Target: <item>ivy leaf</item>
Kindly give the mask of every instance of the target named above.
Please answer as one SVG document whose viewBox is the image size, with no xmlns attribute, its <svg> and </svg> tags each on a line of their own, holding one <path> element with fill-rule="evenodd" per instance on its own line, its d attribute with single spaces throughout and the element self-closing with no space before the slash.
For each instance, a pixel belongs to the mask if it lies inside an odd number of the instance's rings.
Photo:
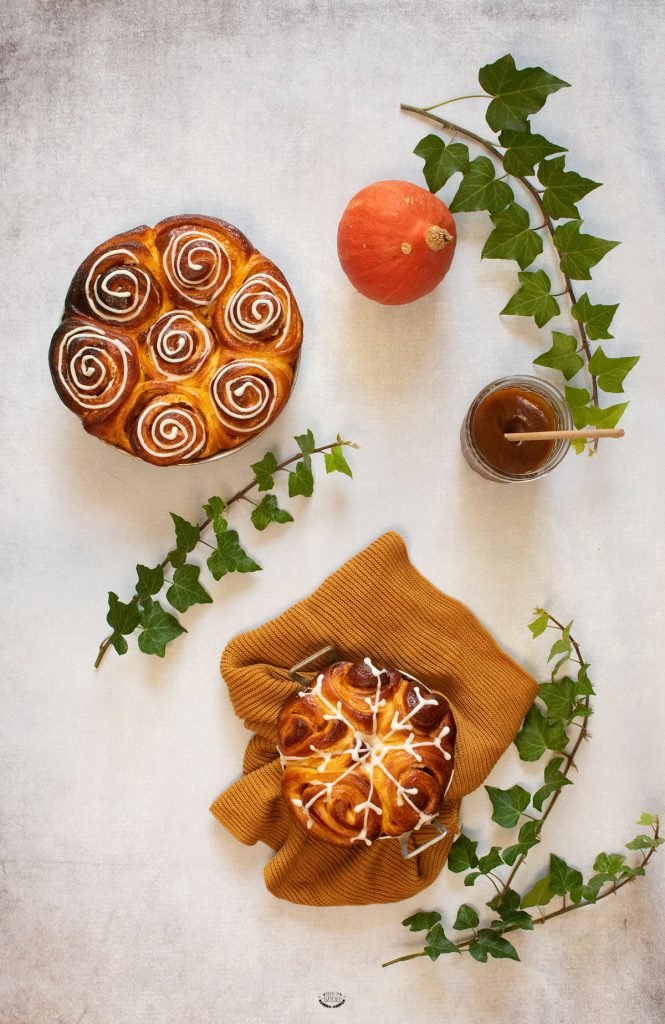
<svg viewBox="0 0 665 1024">
<path fill-rule="evenodd" d="M 119 633 L 114 632 L 111 636 L 109 641 L 119 655 L 123 655 L 127 653 L 128 649 L 128 644 L 124 636 Z"/>
<path fill-rule="evenodd" d="M 173 583 L 166 592 L 166 597 L 170 604 L 179 611 L 183 613 L 196 604 L 212 603 L 212 598 L 199 582 L 200 567 L 193 564 L 187 564 L 175 570 L 173 577 Z"/>
<path fill-rule="evenodd" d="M 144 599 L 157 594 L 162 589 L 164 582 L 164 577 L 163 568 L 161 564 L 152 569 L 138 563 L 136 567 L 137 577 L 136 593 L 140 599 Z"/>
<path fill-rule="evenodd" d="M 261 567 L 246 553 L 240 544 L 237 530 L 226 530 L 217 536 L 217 548 L 212 553 L 207 560 L 208 567 L 215 580 L 219 580 L 228 573 L 235 572 L 245 573 L 249 572 L 260 571 Z"/>
<path fill-rule="evenodd" d="M 654 826 L 658 825 L 659 821 L 658 815 L 652 814 L 647 812 L 643 812 L 639 818 L 636 823 L 643 826 Z"/>
<path fill-rule="evenodd" d="M 572 171 L 565 170 L 565 157 L 561 156 L 553 159 L 543 161 L 540 165 L 538 171 L 538 179 L 545 187 L 542 199 L 544 209 L 553 219 L 570 218 L 579 219 L 579 212 L 574 204 L 596 188 L 600 187 L 601 183 L 587 179 Z"/>
<path fill-rule="evenodd" d="M 528 712 L 523 725 L 515 740 L 521 760 L 536 761 L 549 749 L 559 751 L 564 749 L 567 744 L 568 740 L 563 724 L 559 722 L 549 723 L 534 704 Z"/>
<path fill-rule="evenodd" d="M 579 667 L 577 678 L 577 689 L 578 695 L 587 695 L 591 696 L 596 695 L 588 676 L 587 671 L 589 667 L 588 663 Z"/>
<path fill-rule="evenodd" d="M 275 495 L 271 494 L 267 494 L 263 498 L 259 505 L 251 512 L 251 521 L 257 530 L 262 531 L 271 523 L 282 523 L 293 522 L 293 518 L 289 512 L 280 508 L 277 503 L 277 499 Z"/>
<path fill-rule="evenodd" d="M 468 147 L 461 143 L 451 143 L 447 145 L 441 137 L 430 133 L 415 146 L 414 153 L 425 161 L 423 169 L 423 173 L 430 192 L 437 193 L 455 172 L 465 171 L 469 161 L 469 154 Z"/>
<path fill-rule="evenodd" d="M 108 592 L 108 611 L 106 621 L 112 627 L 114 634 L 121 634 L 129 635 L 135 630 L 139 623 L 139 610 L 138 605 L 134 602 L 122 603 L 114 592 Z"/>
<path fill-rule="evenodd" d="M 588 367 L 589 372 L 597 378 L 598 385 L 605 393 L 623 393 L 623 382 L 626 376 L 639 361 L 639 357 L 608 357 L 600 345 L 590 358 Z"/>
<path fill-rule="evenodd" d="M 490 215 L 495 228 L 486 241 L 481 254 L 481 258 L 503 259 L 514 259 L 524 271 L 543 250 L 542 237 L 530 227 L 529 213 L 517 203 L 512 202 L 506 208 Z"/>
<path fill-rule="evenodd" d="M 585 388 L 576 388 L 566 385 L 564 389 L 565 398 L 571 410 L 573 421 L 575 428 L 580 429 L 587 424 L 588 415 L 587 412 L 587 406 L 591 399 L 590 392 Z"/>
<path fill-rule="evenodd" d="M 560 767 L 563 762 L 563 758 L 558 757 L 553 759 L 547 764 L 544 774 L 544 785 L 534 794 L 533 801 L 533 805 L 538 811 L 542 811 L 543 805 L 545 801 L 552 793 L 566 785 L 570 785 L 573 783 L 560 771 Z"/>
<path fill-rule="evenodd" d="M 548 904 L 555 895 L 555 891 L 551 888 L 549 875 L 547 875 L 534 884 L 535 885 L 521 898 L 521 907 L 524 908 L 544 906 Z"/>
<path fill-rule="evenodd" d="M 492 957 L 497 959 L 506 958 L 519 961 L 519 957 L 515 948 L 509 941 L 498 935 L 491 929 L 480 929 L 477 934 L 477 938 L 472 945 L 478 943 L 479 947 Z"/>
<path fill-rule="evenodd" d="M 266 491 L 271 489 L 274 485 L 274 480 L 273 475 L 276 470 L 278 465 L 275 455 L 270 451 L 265 454 L 263 458 L 256 463 L 252 464 L 251 468 L 255 475 L 259 491 Z"/>
<path fill-rule="evenodd" d="M 578 689 L 577 682 L 569 677 L 565 677 L 555 682 L 541 684 L 539 688 L 539 695 L 547 707 L 547 718 L 551 720 L 562 719 L 567 721 L 572 718 Z"/>
<path fill-rule="evenodd" d="M 456 953 L 461 952 L 454 943 L 448 939 L 441 924 L 437 923 L 431 928 L 426 937 L 426 943 L 424 950 L 431 960 L 436 961 L 440 955 L 448 953 Z"/>
<path fill-rule="evenodd" d="M 561 311 L 559 305 L 555 297 L 551 295 L 551 282 L 547 274 L 542 269 L 534 272 L 523 271 L 518 273 L 520 285 L 519 289 L 510 299 L 506 306 L 501 310 L 501 314 L 527 316 L 533 316 L 538 326 L 542 327 Z"/>
<path fill-rule="evenodd" d="M 462 832 L 451 847 L 448 858 L 448 868 L 455 873 L 459 873 L 478 866 L 478 859 L 476 853 L 478 842 L 472 840 Z"/>
<path fill-rule="evenodd" d="M 528 821 L 520 827 L 517 843 L 504 849 L 502 853 L 503 862 L 512 866 L 518 858 L 540 842 L 539 833 L 540 825 L 540 821 Z"/>
<path fill-rule="evenodd" d="M 303 455 L 312 455 L 316 445 L 313 433 L 309 428 L 305 434 L 295 436 L 295 440 Z"/>
<path fill-rule="evenodd" d="M 533 930 L 533 920 L 529 914 L 523 910 L 518 910 L 502 906 L 498 908 L 500 920 L 491 922 L 490 927 L 500 932 L 509 926 L 512 929 Z"/>
<path fill-rule="evenodd" d="M 501 906 L 512 909 L 517 909 L 520 905 L 520 894 L 511 888 L 507 888 L 503 895 L 497 894 L 486 904 L 490 909 L 496 912 Z"/>
<path fill-rule="evenodd" d="M 552 348 L 533 360 L 534 364 L 549 367 L 560 371 L 568 381 L 575 376 L 584 365 L 584 360 L 577 350 L 578 343 L 576 337 L 557 331 L 552 331 Z"/>
<path fill-rule="evenodd" d="M 479 156 L 469 163 L 456 194 L 450 204 L 450 212 L 467 212 L 485 210 L 494 213 L 502 209 L 512 202 L 514 197 L 510 186 L 504 182 L 496 179 L 494 164 L 489 157 Z"/>
<path fill-rule="evenodd" d="M 619 304 L 610 305 L 592 304 L 586 292 L 571 306 L 571 311 L 574 318 L 585 325 L 587 335 L 590 340 L 606 340 L 614 338 L 608 331 Z"/>
<path fill-rule="evenodd" d="M 629 402 L 625 402 L 602 408 L 590 404 L 587 410 L 587 421 L 589 425 L 601 428 L 612 428 L 616 426 L 628 406 Z"/>
<path fill-rule="evenodd" d="M 168 561 L 173 568 L 177 568 L 185 564 L 187 555 L 187 551 L 175 549 L 168 554 Z"/>
<path fill-rule="evenodd" d="M 546 157 L 557 153 L 566 151 L 565 147 L 554 144 L 539 134 L 531 134 L 528 129 L 524 131 L 507 129 L 502 131 L 499 137 L 500 144 L 507 149 L 503 159 L 504 168 L 508 173 L 521 177 L 529 176 L 534 174 L 536 164 Z"/>
<path fill-rule="evenodd" d="M 193 524 L 176 514 L 170 513 L 172 519 L 175 527 L 177 551 L 188 553 L 192 551 L 197 544 L 200 536 L 200 529 L 198 525 Z"/>
<path fill-rule="evenodd" d="M 479 871 L 473 871 L 466 875 L 464 879 L 464 885 L 468 887 L 472 887 L 475 883 L 478 877 L 483 877 L 483 873 Z"/>
<path fill-rule="evenodd" d="M 227 505 L 220 496 L 213 496 L 202 506 L 213 527 L 215 534 L 219 534 L 227 529 L 228 525 L 227 521 L 224 515 Z"/>
<path fill-rule="evenodd" d="M 488 950 L 475 939 L 468 947 L 469 952 L 474 959 L 485 964 L 488 958 Z"/>
<path fill-rule="evenodd" d="M 494 98 L 488 107 L 486 114 L 487 122 L 494 131 L 505 129 L 525 130 L 528 126 L 528 116 L 539 111 L 543 107 L 548 95 L 570 85 L 539 67 L 530 67 L 517 70 L 513 56 L 508 54 L 498 60 L 481 68 L 479 74 L 479 83 L 484 90 Z"/>
<path fill-rule="evenodd" d="M 150 599 L 149 604 L 140 611 L 140 624 L 143 630 L 138 637 L 138 647 L 144 654 L 152 654 L 164 658 L 166 645 L 186 631 L 174 616 L 164 610 L 160 604 Z"/>
<path fill-rule="evenodd" d="M 620 879 L 637 877 L 638 876 L 644 876 L 646 872 L 644 867 L 640 865 L 633 867 L 626 865 L 621 872 Z"/>
<path fill-rule="evenodd" d="M 582 898 L 586 901 L 591 903 L 595 902 L 601 889 L 612 879 L 602 874 L 597 874 L 590 878 L 586 885 L 582 887 Z"/>
<path fill-rule="evenodd" d="M 561 896 L 582 885 L 583 881 L 582 874 L 577 870 L 569 867 L 564 860 L 555 854 L 550 854 L 550 886 L 554 894 Z"/>
<path fill-rule="evenodd" d="M 473 929 L 477 927 L 479 923 L 479 916 L 474 908 L 467 904 L 463 904 L 459 907 L 453 927 L 456 930 L 462 930 Z"/>
<path fill-rule="evenodd" d="M 344 455 L 341 445 L 337 445 L 329 452 L 324 453 L 326 472 L 329 474 L 336 471 L 352 477 L 352 472 Z"/>
<path fill-rule="evenodd" d="M 658 837 L 642 834 L 635 837 L 633 840 L 626 844 L 626 848 L 632 851 L 646 849 L 654 849 L 665 843 L 665 839 Z"/>
<path fill-rule="evenodd" d="M 441 921 L 441 914 L 438 912 L 418 912 L 402 920 L 402 925 L 408 928 L 413 932 L 421 931 L 423 930 L 428 931 L 436 924 Z"/>
<path fill-rule="evenodd" d="M 529 624 L 528 627 L 531 632 L 534 639 L 543 633 L 547 628 L 549 621 L 549 615 L 545 612 L 541 612 L 534 621 Z"/>
<path fill-rule="evenodd" d="M 593 867 L 594 871 L 606 875 L 610 878 L 615 878 L 625 865 L 625 859 L 623 855 L 617 854 L 600 853 L 596 858 Z"/>
<path fill-rule="evenodd" d="M 591 279 L 590 269 L 598 263 L 609 252 L 620 243 L 606 240 L 580 233 L 581 220 L 575 219 L 558 226 L 553 233 L 553 240 L 560 257 L 561 271 L 573 280 L 587 280 Z"/>
<path fill-rule="evenodd" d="M 517 824 L 522 813 L 528 806 L 530 802 L 530 793 L 520 785 L 515 785 L 509 789 L 505 790 L 490 786 L 485 786 L 493 807 L 492 820 L 504 828 L 514 828 Z"/>
<path fill-rule="evenodd" d="M 492 846 L 488 853 L 478 859 L 478 867 L 482 875 L 483 874 L 487 874 L 503 863 L 500 854 L 500 848 L 497 846 Z"/>
<path fill-rule="evenodd" d="M 301 495 L 308 497 L 312 496 L 314 485 L 314 480 L 311 468 L 311 459 L 310 455 L 304 455 L 302 460 L 297 463 L 295 471 L 289 472 L 288 479 L 288 493 L 290 497 Z"/>
</svg>

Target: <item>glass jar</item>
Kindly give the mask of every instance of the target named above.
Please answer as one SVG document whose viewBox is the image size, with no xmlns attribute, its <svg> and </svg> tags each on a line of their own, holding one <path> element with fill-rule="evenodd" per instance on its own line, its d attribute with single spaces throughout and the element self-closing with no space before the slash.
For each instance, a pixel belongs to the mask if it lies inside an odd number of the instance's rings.
<svg viewBox="0 0 665 1024">
<path fill-rule="evenodd" d="M 571 430 L 573 426 L 571 411 L 562 394 L 550 383 L 538 377 L 516 375 L 495 380 L 482 389 L 472 402 L 463 422 L 460 436 L 463 455 L 471 468 L 485 478 L 499 482 L 524 482 L 538 479 L 548 473 L 560 463 L 570 448 L 570 441 L 561 439 L 551 442 L 505 442 L 505 445 L 528 446 L 543 445 L 548 447 L 542 460 L 536 467 L 517 470 L 493 464 L 490 457 L 483 451 L 474 432 L 474 424 L 479 408 L 486 409 L 492 404 L 489 396 L 494 396 L 494 405 L 504 399 L 504 405 L 500 412 L 492 413 L 497 418 L 494 427 L 495 440 L 499 448 L 503 447 L 502 433 L 525 429 L 520 422 L 520 413 L 518 407 L 518 396 L 523 395 L 528 407 L 528 395 L 534 395 L 533 409 L 550 421 L 534 425 L 532 429 Z M 511 401 L 515 401 L 515 415 L 510 417 Z M 510 456 L 511 450 L 506 449 L 505 455 Z M 534 450 L 535 457 L 542 450 Z"/>
</svg>

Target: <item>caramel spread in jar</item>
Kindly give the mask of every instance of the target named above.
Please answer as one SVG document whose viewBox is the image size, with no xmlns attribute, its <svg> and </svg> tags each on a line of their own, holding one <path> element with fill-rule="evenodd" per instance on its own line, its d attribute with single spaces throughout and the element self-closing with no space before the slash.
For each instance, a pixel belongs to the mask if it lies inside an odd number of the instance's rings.
<svg viewBox="0 0 665 1024">
<path fill-rule="evenodd" d="M 503 434 L 510 432 L 525 432 L 557 429 L 557 415 L 550 403 L 541 395 L 516 386 L 507 386 L 489 394 L 478 404 L 470 425 L 471 435 L 476 448 L 487 463 L 499 472 L 517 475 L 530 473 L 536 470 L 548 460 L 554 448 L 555 441 L 534 441 L 522 442 L 508 441 Z"/>
</svg>

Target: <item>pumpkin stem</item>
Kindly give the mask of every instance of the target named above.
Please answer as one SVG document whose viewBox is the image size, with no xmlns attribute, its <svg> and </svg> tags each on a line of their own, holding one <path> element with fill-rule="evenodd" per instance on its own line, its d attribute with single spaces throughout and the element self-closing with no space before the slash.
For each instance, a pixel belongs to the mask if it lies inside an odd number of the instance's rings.
<svg viewBox="0 0 665 1024">
<path fill-rule="evenodd" d="M 425 233 L 425 240 L 428 247 L 434 251 L 439 251 L 452 241 L 452 235 L 446 229 L 436 225 L 431 225 Z"/>
</svg>

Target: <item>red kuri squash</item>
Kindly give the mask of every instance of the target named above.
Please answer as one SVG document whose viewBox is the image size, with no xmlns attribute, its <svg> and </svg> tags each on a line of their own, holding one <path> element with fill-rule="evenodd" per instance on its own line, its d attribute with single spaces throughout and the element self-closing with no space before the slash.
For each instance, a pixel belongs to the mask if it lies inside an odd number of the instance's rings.
<svg viewBox="0 0 665 1024">
<path fill-rule="evenodd" d="M 444 203 L 425 189 L 405 181 L 387 180 L 368 185 L 352 198 L 342 216 L 338 230 L 338 253 L 341 265 L 353 285 L 361 294 L 382 304 L 393 305 L 409 303 L 429 293 L 443 278 L 450 267 L 456 244 L 456 229 L 452 215 Z"/>
</svg>

